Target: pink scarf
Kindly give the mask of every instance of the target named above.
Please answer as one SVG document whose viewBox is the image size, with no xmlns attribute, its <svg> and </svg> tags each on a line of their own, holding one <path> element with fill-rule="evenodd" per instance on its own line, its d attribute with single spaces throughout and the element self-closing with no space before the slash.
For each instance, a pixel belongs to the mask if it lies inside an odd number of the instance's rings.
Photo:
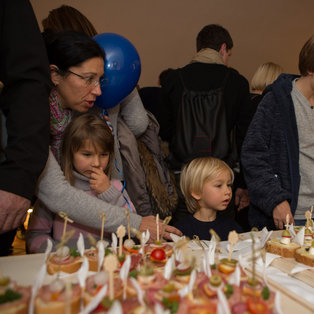
<svg viewBox="0 0 314 314">
<path fill-rule="evenodd" d="M 60 164 L 61 160 L 61 146 L 63 134 L 67 125 L 71 120 L 73 114 L 71 110 L 62 108 L 58 95 L 55 89 L 53 89 L 50 94 L 49 100 L 50 106 L 50 141 L 51 149 L 55 157 Z"/>
</svg>

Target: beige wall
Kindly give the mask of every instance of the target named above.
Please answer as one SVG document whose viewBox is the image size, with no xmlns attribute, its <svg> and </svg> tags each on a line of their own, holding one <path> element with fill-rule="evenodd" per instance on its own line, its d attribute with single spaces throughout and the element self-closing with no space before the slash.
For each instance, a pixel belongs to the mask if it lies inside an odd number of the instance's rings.
<svg viewBox="0 0 314 314">
<path fill-rule="evenodd" d="M 142 72 L 139 83 L 141 86 L 156 85 L 159 73 L 169 67 L 176 68 L 184 65 L 189 62 L 195 51 L 195 39 L 199 30 L 206 24 L 217 23 L 222 25 L 229 30 L 234 42 L 234 47 L 229 64 L 250 80 L 257 67 L 263 62 L 272 61 L 278 63 L 284 68 L 285 72 L 298 73 L 297 63 L 299 51 L 304 43 L 314 32 L 314 0 L 160 0 L 46 0 L 31 0 L 36 15 L 39 23 L 48 15 L 49 11 L 63 4 L 71 5 L 79 10 L 90 19 L 99 33 L 112 32 L 119 34 L 129 39 L 137 49 L 140 55 L 142 67 Z"/>
</svg>

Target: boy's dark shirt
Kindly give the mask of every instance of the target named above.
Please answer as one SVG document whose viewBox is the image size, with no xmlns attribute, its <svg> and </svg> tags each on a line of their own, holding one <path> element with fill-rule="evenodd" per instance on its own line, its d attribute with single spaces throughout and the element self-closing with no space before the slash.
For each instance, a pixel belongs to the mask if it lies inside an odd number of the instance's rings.
<svg viewBox="0 0 314 314">
<path fill-rule="evenodd" d="M 184 235 L 192 239 L 194 235 L 198 235 L 201 240 L 211 240 L 211 235 L 209 232 L 210 229 L 214 229 L 217 234 L 218 234 L 222 241 L 228 240 L 228 236 L 229 232 L 234 230 L 239 233 L 243 232 L 242 228 L 232 219 L 226 218 L 228 217 L 217 216 L 215 220 L 211 222 L 206 222 L 200 221 L 193 217 L 193 215 L 190 215 L 177 222 L 174 226 L 180 230 Z"/>
</svg>

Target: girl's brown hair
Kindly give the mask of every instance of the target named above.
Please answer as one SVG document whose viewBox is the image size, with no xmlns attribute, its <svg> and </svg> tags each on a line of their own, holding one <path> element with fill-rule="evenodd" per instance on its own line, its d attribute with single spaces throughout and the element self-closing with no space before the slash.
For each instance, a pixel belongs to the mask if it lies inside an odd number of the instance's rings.
<svg viewBox="0 0 314 314">
<path fill-rule="evenodd" d="M 58 32 L 66 30 L 72 30 L 83 33 L 91 37 L 97 36 L 97 31 L 87 17 L 83 15 L 79 10 L 67 5 L 63 5 L 58 8 L 54 9 L 50 11 L 48 17 L 43 20 L 42 23 L 44 31 L 49 31 Z"/>
<path fill-rule="evenodd" d="M 86 140 L 89 140 L 92 145 L 96 148 L 96 146 L 101 147 L 104 151 L 109 153 L 109 160 L 107 168 L 104 171 L 110 179 L 114 154 L 114 139 L 110 128 L 104 120 L 95 114 L 89 113 L 84 113 L 84 114 L 74 117 L 67 127 L 63 136 L 63 139 L 61 151 L 61 167 L 67 180 L 68 180 L 72 186 L 74 182 L 73 173 L 73 154 L 79 150 Z"/>
<path fill-rule="evenodd" d="M 314 35 L 312 35 L 307 41 L 302 48 L 299 55 L 299 69 L 302 76 L 306 76 L 310 73 L 308 72 L 314 73 Z"/>
</svg>

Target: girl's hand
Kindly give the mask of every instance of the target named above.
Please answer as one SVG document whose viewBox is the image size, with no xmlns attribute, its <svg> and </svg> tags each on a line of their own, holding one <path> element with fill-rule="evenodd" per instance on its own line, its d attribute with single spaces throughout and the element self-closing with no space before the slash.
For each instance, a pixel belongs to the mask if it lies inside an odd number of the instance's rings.
<svg viewBox="0 0 314 314">
<path fill-rule="evenodd" d="M 108 177 L 104 172 L 102 168 L 101 167 L 99 168 L 93 168 L 93 171 L 90 177 L 90 188 L 98 194 L 100 194 L 107 190 L 110 186 L 110 181 Z"/>
</svg>

